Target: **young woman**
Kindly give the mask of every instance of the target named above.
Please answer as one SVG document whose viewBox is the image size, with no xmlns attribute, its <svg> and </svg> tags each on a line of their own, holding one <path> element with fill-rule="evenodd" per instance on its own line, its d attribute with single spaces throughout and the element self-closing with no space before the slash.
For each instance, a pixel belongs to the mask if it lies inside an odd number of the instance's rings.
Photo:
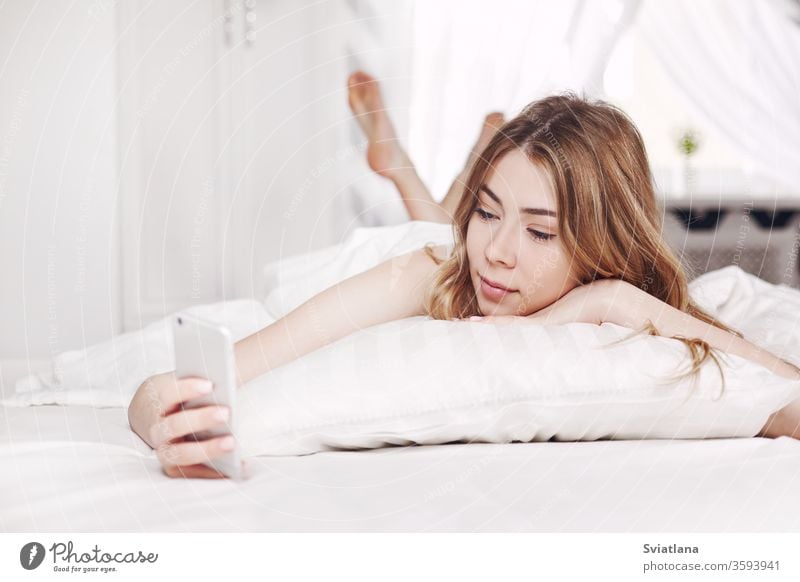
<svg viewBox="0 0 800 582">
<path fill-rule="evenodd" d="M 698 307 L 688 295 L 687 278 L 674 254 L 660 236 L 660 218 L 645 148 L 637 129 L 623 112 L 603 102 L 590 102 L 568 94 L 537 100 L 489 136 L 488 144 L 474 155 L 460 193 L 438 205 L 431 199 L 399 147 L 385 148 L 372 130 L 389 120 L 368 110 L 360 119 L 370 138 L 370 164 L 396 182 L 413 215 L 449 219 L 451 203 L 454 246 L 425 247 L 385 262 L 321 292 L 279 320 L 235 344 L 235 355 L 239 385 L 356 331 L 388 321 L 419 315 L 440 319 L 461 319 L 477 316 L 493 324 L 610 323 L 678 339 L 686 343 L 694 373 L 709 359 L 717 361 L 713 349 L 747 358 L 789 379 L 800 379 L 799 369 L 754 345 Z M 190 437 L 223 421 L 227 412 L 213 406 L 183 411 L 180 404 L 201 393 L 202 379 L 176 379 L 172 372 L 150 377 L 138 389 L 129 406 L 130 427 L 154 448 L 167 476 L 220 477 L 217 472 L 200 463 L 224 453 L 227 436 L 197 442 Z M 800 399 L 772 415 L 758 436 L 800 438 Z"/>
</svg>

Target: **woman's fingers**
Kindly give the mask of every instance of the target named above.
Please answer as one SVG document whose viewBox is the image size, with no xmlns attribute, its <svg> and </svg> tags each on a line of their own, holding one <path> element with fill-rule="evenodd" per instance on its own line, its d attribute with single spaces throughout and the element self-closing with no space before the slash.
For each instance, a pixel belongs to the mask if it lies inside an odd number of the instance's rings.
<svg viewBox="0 0 800 582">
<path fill-rule="evenodd" d="M 168 465 L 163 467 L 164 473 L 168 476 L 174 478 L 206 478 L 210 479 L 225 478 L 229 477 L 206 465 L 200 464 L 181 466 L 177 465 Z M 250 473 L 249 464 L 242 460 L 242 472 L 243 476 L 248 477 Z"/>
<path fill-rule="evenodd" d="M 168 382 L 162 390 L 161 397 L 162 406 L 165 411 L 165 415 L 179 409 L 181 404 L 187 401 L 210 393 L 213 387 L 212 383 L 208 379 L 193 377 L 180 378 L 174 382 Z"/>
<path fill-rule="evenodd" d="M 177 465 L 167 465 L 163 466 L 164 473 L 169 477 L 174 478 L 206 478 L 210 479 L 225 478 L 228 477 L 206 465 L 200 464 L 183 466 Z"/>
<path fill-rule="evenodd" d="M 206 463 L 229 452 L 233 449 L 234 441 L 232 435 L 225 435 L 201 441 L 166 442 L 156 448 L 157 457 L 166 471 L 168 467 L 177 466 L 185 466 Z M 225 447 L 226 442 L 230 444 L 229 448 Z"/>
<path fill-rule="evenodd" d="M 183 410 L 161 418 L 151 427 L 151 440 L 156 446 L 177 439 L 224 424 L 229 418 L 229 411 L 227 407 L 221 406 L 206 406 L 198 408 Z"/>
<path fill-rule="evenodd" d="M 235 444 L 232 435 L 223 435 L 203 440 L 197 440 L 199 433 L 224 424 L 229 420 L 230 411 L 227 407 L 210 405 L 184 409 L 184 403 L 210 393 L 213 387 L 207 379 L 195 377 L 176 379 L 174 371 L 149 378 L 143 388 L 157 404 L 158 418 L 149 429 L 153 448 L 165 474 L 170 477 L 199 478 L 226 478 L 223 474 L 205 464 L 234 450 Z"/>
<path fill-rule="evenodd" d="M 210 393 L 213 387 L 209 380 L 196 377 L 176 378 L 173 371 L 148 378 L 143 385 L 143 389 L 148 399 L 156 404 L 160 416 L 166 416 L 179 409 L 182 402 Z"/>
</svg>

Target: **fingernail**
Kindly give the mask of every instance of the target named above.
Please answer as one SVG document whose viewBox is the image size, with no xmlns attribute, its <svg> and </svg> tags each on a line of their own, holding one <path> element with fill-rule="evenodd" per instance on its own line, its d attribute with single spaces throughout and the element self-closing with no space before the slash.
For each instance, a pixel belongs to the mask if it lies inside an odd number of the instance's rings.
<svg viewBox="0 0 800 582">
<path fill-rule="evenodd" d="M 223 421 L 227 420 L 229 417 L 229 410 L 226 408 L 218 408 L 214 413 L 214 417 L 216 420 Z"/>
<path fill-rule="evenodd" d="M 235 447 L 234 439 L 232 436 L 228 436 L 223 439 L 220 443 L 220 449 L 225 450 L 231 450 Z"/>
<path fill-rule="evenodd" d="M 479 316 L 471 316 L 470 319 L 470 321 L 477 321 L 481 319 L 481 317 Z"/>
<path fill-rule="evenodd" d="M 213 386 L 212 382 L 208 381 L 203 381 L 197 384 L 197 392 L 202 393 L 208 393 L 212 391 Z"/>
</svg>

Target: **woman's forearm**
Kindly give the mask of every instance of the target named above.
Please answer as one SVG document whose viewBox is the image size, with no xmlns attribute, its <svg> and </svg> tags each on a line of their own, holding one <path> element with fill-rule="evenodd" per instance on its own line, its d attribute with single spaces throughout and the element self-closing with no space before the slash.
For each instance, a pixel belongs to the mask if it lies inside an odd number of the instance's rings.
<svg viewBox="0 0 800 582">
<path fill-rule="evenodd" d="M 236 343 L 234 349 L 238 386 L 243 385 L 252 379 L 321 347 L 333 339 L 323 325 L 314 318 L 316 307 L 312 298 L 311 302 L 302 305 L 284 317 Z"/>
<path fill-rule="evenodd" d="M 637 287 L 629 285 L 627 297 L 617 297 L 613 299 L 608 311 L 606 320 L 626 327 L 638 328 L 646 324 L 648 319 L 654 325 L 659 335 L 668 337 L 681 336 L 688 339 L 696 338 L 705 341 L 713 348 L 748 359 L 765 367 L 774 373 L 789 379 L 800 379 L 800 369 L 784 360 L 740 337 L 705 322 L 667 304 Z"/>
<path fill-rule="evenodd" d="M 424 314 L 424 294 L 438 267 L 421 249 L 392 258 L 366 271 L 353 276 L 319 293 L 274 323 L 237 342 L 234 347 L 237 372 L 238 386 L 273 369 L 360 330 L 382 323 Z"/>
</svg>

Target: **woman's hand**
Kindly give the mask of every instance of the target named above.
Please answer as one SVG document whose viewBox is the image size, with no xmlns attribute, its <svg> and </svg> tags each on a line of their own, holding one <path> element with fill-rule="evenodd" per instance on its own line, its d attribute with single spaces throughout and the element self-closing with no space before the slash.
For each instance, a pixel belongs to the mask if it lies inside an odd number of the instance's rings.
<svg viewBox="0 0 800 582">
<path fill-rule="evenodd" d="M 546 325 L 554 325 L 579 322 L 599 325 L 605 322 L 617 323 L 618 318 L 617 314 L 624 310 L 624 306 L 632 300 L 634 286 L 619 279 L 601 279 L 576 287 L 548 306 L 528 316 L 487 316 L 470 318 L 470 320 L 503 325 L 514 323 L 532 323 Z"/>
<path fill-rule="evenodd" d="M 208 406 L 183 410 L 182 403 L 210 392 L 211 383 L 204 378 L 187 378 L 177 379 L 173 371 L 149 377 L 139 388 L 129 406 L 129 420 L 134 431 L 154 449 L 166 475 L 170 477 L 209 478 L 226 478 L 221 473 L 203 463 L 227 453 L 230 449 L 224 448 L 227 441 L 233 442 L 231 434 L 200 441 L 195 440 L 195 433 L 213 428 L 226 422 L 227 416 L 216 416 L 220 413 L 229 415 L 230 411 L 225 406 Z"/>
<path fill-rule="evenodd" d="M 548 306 L 528 316 L 529 319 L 542 324 L 560 324 L 576 322 L 589 323 L 599 325 L 605 322 L 617 323 L 616 315 L 620 310 L 620 306 L 624 306 L 631 299 L 633 286 L 627 282 L 617 279 L 599 279 L 584 285 L 579 285 Z"/>
</svg>

